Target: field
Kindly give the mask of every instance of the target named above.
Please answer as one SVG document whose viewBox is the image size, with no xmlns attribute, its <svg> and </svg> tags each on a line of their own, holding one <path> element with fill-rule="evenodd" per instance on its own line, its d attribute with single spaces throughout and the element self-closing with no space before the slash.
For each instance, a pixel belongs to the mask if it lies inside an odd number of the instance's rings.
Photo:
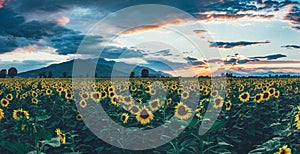
<svg viewBox="0 0 300 154">
<path fill-rule="evenodd" d="M 247 153 L 286 153 L 300 151 L 300 102 L 299 90 L 300 84 L 300 78 L 228 78 L 224 80 L 200 78 L 198 79 L 187 79 L 182 81 L 177 79 L 140 79 L 118 80 L 98 79 L 94 81 L 90 79 L 81 79 L 74 82 L 70 79 L 0 79 L 0 98 L 1 102 L 0 109 L 0 153 L 124 153 L 140 153 L 141 151 L 121 149 L 117 147 L 129 147 L 131 143 L 142 148 L 147 140 L 142 137 L 133 137 L 129 140 L 124 140 L 116 147 L 106 142 L 116 142 L 115 135 L 108 132 L 116 131 L 114 127 L 104 127 L 103 132 L 98 134 L 90 130 L 89 126 L 105 117 L 94 108 L 101 106 L 108 115 L 115 123 L 124 128 L 138 128 L 145 131 L 154 129 L 174 121 L 182 125 L 180 130 L 171 127 L 163 136 L 171 140 L 161 146 L 142 151 L 145 153 L 236 153 L 240 154 Z M 200 125 L 213 120 L 212 115 L 218 118 L 204 135 L 198 133 Z M 105 137 L 111 141 L 100 140 L 98 135 Z M 181 134 L 172 138 L 173 133 Z"/>
</svg>

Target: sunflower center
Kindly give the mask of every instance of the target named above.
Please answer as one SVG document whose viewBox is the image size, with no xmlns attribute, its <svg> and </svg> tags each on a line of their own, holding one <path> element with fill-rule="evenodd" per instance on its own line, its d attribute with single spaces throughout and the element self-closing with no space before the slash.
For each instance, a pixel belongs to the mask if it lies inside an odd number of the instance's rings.
<svg viewBox="0 0 300 154">
<path fill-rule="evenodd" d="M 99 94 L 95 93 L 97 94 L 93 94 L 93 96 L 96 100 L 97 99 L 99 98 Z"/>
<path fill-rule="evenodd" d="M 263 98 L 268 98 L 269 94 L 268 93 L 264 93 Z"/>
<path fill-rule="evenodd" d="M 151 105 L 154 109 L 155 108 L 158 106 L 158 102 L 157 101 L 153 101 L 155 102 L 151 103 Z"/>
<path fill-rule="evenodd" d="M 262 97 L 259 95 L 258 95 L 254 98 L 257 100 L 258 100 Z"/>
<path fill-rule="evenodd" d="M 243 94 L 245 95 L 242 95 L 242 99 L 246 99 L 247 98 L 247 94 Z"/>
<path fill-rule="evenodd" d="M 140 117 L 143 119 L 147 119 L 149 116 L 148 112 L 144 109 L 143 109 L 140 114 Z"/>
<path fill-rule="evenodd" d="M 215 104 L 218 105 L 222 102 L 221 101 L 220 99 L 216 99 Z"/>
<path fill-rule="evenodd" d="M 186 115 L 188 112 L 185 108 L 184 106 L 180 106 L 178 109 L 178 114 L 181 115 Z"/>
</svg>

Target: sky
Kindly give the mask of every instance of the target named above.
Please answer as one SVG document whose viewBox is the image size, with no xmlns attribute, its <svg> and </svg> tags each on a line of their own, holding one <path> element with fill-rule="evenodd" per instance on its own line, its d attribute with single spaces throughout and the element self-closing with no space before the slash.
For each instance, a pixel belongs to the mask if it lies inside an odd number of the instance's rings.
<svg viewBox="0 0 300 154">
<path fill-rule="evenodd" d="M 23 72 L 80 58 L 80 59 L 99 58 L 99 52 L 102 52 L 100 58 L 144 66 L 176 76 L 197 76 L 218 74 L 223 71 L 242 75 L 258 75 L 270 73 L 300 73 L 300 0 L 205 0 L 190 1 L 170 0 L 153 1 L 145 0 L 134 1 L 126 0 L 120 1 L 84 0 L 86 1 L 64 0 L 0 0 L 0 69 L 12 67 L 16 67 L 19 72 Z M 159 4 L 160 6 L 145 4 Z"/>
</svg>

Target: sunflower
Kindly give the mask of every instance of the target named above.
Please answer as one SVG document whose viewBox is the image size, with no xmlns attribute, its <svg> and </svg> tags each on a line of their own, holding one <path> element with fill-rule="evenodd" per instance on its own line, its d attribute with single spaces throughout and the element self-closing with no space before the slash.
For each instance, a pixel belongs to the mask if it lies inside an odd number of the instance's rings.
<svg viewBox="0 0 300 154">
<path fill-rule="evenodd" d="M 190 108 L 186 105 L 181 102 L 180 103 L 179 102 L 175 108 L 175 115 L 178 119 L 183 120 L 190 118 L 192 114 L 191 113 L 191 108 Z"/>
<path fill-rule="evenodd" d="M 170 105 L 172 102 L 172 98 L 168 98 L 167 100 L 167 104 Z"/>
<path fill-rule="evenodd" d="M 11 94 L 7 94 L 6 97 L 7 100 L 11 101 L 13 99 L 13 95 Z"/>
<path fill-rule="evenodd" d="M 151 111 L 156 111 L 160 106 L 160 100 L 159 99 L 155 99 L 149 103 Z"/>
<path fill-rule="evenodd" d="M 87 102 L 83 99 L 79 102 L 79 105 L 83 108 L 85 108 L 87 106 Z"/>
<path fill-rule="evenodd" d="M 200 113 L 204 113 L 205 109 L 205 107 L 203 106 L 199 106 L 201 107 L 197 108 L 195 112 Z"/>
<path fill-rule="evenodd" d="M 244 91 L 244 86 L 242 85 L 240 86 L 238 91 L 240 92 Z"/>
<path fill-rule="evenodd" d="M 274 95 L 276 91 L 276 89 L 274 88 L 269 88 L 268 90 L 270 94 L 270 95 Z"/>
<path fill-rule="evenodd" d="M 120 118 L 121 121 L 125 124 L 128 122 L 129 116 L 127 113 L 123 113 Z"/>
<path fill-rule="evenodd" d="M 109 97 L 112 98 L 112 97 L 116 97 L 116 93 L 114 91 L 110 91 L 109 93 Z"/>
<path fill-rule="evenodd" d="M 14 110 L 13 114 L 13 118 L 16 120 L 19 120 L 23 117 L 27 119 L 31 118 L 30 117 L 29 113 L 21 108 L 17 110 Z"/>
<path fill-rule="evenodd" d="M 226 109 L 228 112 L 231 108 L 232 104 L 230 100 L 225 103 Z"/>
<path fill-rule="evenodd" d="M 274 94 L 275 99 L 276 98 L 279 98 L 280 94 L 280 91 L 278 89 Z"/>
<path fill-rule="evenodd" d="M 52 94 L 52 90 L 51 89 L 47 89 L 46 91 L 46 95 L 51 95 Z"/>
<path fill-rule="evenodd" d="M 156 94 L 156 92 L 153 88 L 150 92 L 150 96 L 151 94 L 152 96 Z"/>
<path fill-rule="evenodd" d="M 34 98 L 31 99 L 31 100 L 33 104 L 38 104 L 38 99 Z"/>
<path fill-rule="evenodd" d="M 275 154 L 292 154 L 292 152 L 290 148 L 289 149 L 287 145 L 282 146 L 284 147 L 279 148 L 279 151 L 274 153 Z"/>
<path fill-rule="evenodd" d="M 3 109 L 0 109 L 0 120 L 4 118 L 4 113 Z"/>
<path fill-rule="evenodd" d="M 260 103 L 262 101 L 263 95 L 264 94 L 258 93 L 260 94 L 256 94 L 254 97 L 254 102 Z"/>
<path fill-rule="evenodd" d="M 223 105 L 223 101 L 224 101 L 222 97 L 220 96 L 219 96 L 215 98 L 214 101 L 214 108 L 217 109 L 221 108 Z"/>
<path fill-rule="evenodd" d="M 144 125 L 150 122 L 154 117 L 154 115 L 144 106 L 138 113 L 136 116 L 137 121 L 141 123 L 143 125 Z"/>
<path fill-rule="evenodd" d="M 267 91 L 263 92 L 262 96 L 263 95 L 262 99 L 265 100 L 269 100 L 271 95 L 270 95 L 269 91 Z"/>
<path fill-rule="evenodd" d="M 2 107 L 7 107 L 9 105 L 9 101 L 7 99 L 3 98 L 2 97 L 1 102 Z"/>
<path fill-rule="evenodd" d="M 91 99 L 96 102 L 100 102 L 101 98 L 101 94 L 98 92 L 92 92 L 90 95 Z"/>
<path fill-rule="evenodd" d="M 119 106 L 120 105 L 117 101 L 118 98 L 115 96 L 114 96 L 110 98 L 112 104 L 116 106 Z"/>
<path fill-rule="evenodd" d="M 129 108 L 130 113 L 135 115 L 139 113 L 138 112 L 140 111 L 140 108 L 137 106 L 133 105 Z"/>
<path fill-rule="evenodd" d="M 131 86 L 130 89 L 133 93 L 134 92 L 138 89 L 134 86 Z"/>
<path fill-rule="evenodd" d="M 186 99 L 189 98 L 189 92 L 185 91 L 181 93 L 181 97 L 182 99 Z"/>
<path fill-rule="evenodd" d="M 55 131 L 58 136 L 59 137 L 62 144 L 65 144 L 66 142 L 66 134 L 63 134 L 59 128 L 58 127 Z"/>
<path fill-rule="evenodd" d="M 178 88 L 180 89 L 177 89 L 177 93 L 179 94 L 183 93 L 184 90 L 182 88 Z"/>
<path fill-rule="evenodd" d="M 107 97 L 107 92 L 105 91 L 101 91 L 101 98 L 103 98 L 103 99 Z"/>
<path fill-rule="evenodd" d="M 250 96 L 249 92 L 243 92 L 243 93 L 239 95 L 239 97 L 240 101 L 245 102 L 249 101 Z"/>
<path fill-rule="evenodd" d="M 218 96 L 218 91 L 217 90 L 213 90 L 211 93 L 211 96 L 214 97 Z"/>
<path fill-rule="evenodd" d="M 73 94 L 71 92 L 67 92 L 65 95 L 65 98 L 68 99 L 73 99 Z"/>
<path fill-rule="evenodd" d="M 124 97 L 122 102 L 127 105 L 133 104 L 132 103 L 132 98 L 130 96 L 126 96 Z"/>
<path fill-rule="evenodd" d="M 82 115 L 81 114 L 77 114 L 76 116 L 76 120 L 81 121 L 82 119 Z"/>
<path fill-rule="evenodd" d="M 80 97 L 85 100 L 88 100 L 89 99 L 89 95 L 88 92 L 82 92 L 81 94 L 80 92 Z"/>
<path fill-rule="evenodd" d="M 38 96 L 37 92 L 33 91 L 31 93 L 32 97 L 37 97 Z"/>
<path fill-rule="evenodd" d="M 204 97 L 205 96 L 209 94 L 209 91 L 205 90 L 203 93 Z"/>
</svg>

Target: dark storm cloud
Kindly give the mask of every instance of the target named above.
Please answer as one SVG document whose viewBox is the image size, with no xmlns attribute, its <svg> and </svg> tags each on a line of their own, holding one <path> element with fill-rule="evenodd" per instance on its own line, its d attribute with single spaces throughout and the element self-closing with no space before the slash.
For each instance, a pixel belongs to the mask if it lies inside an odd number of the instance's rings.
<svg viewBox="0 0 300 154">
<path fill-rule="evenodd" d="M 254 57 L 252 58 L 258 59 L 262 59 L 273 60 L 285 57 L 288 57 L 286 55 L 280 54 L 274 54 L 274 55 L 260 56 Z"/>
<path fill-rule="evenodd" d="M 187 56 L 189 57 L 184 58 L 193 65 L 205 65 L 208 64 L 204 61 L 200 60 L 199 59 L 194 57 L 191 57 Z"/>
<path fill-rule="evenodd" d="M 298 45 L 284 45 L 286 46 L 281 46 L 281 47 L 293 49 L 300 49 L 300 46 Z"/>
<path fill-rule="evenodd" d="M 226 49 L 230 48 L 239 47 L 247 46 L 251 45 L 264 44 L 270 43 L 270 41 L 256 42 L 238 41 L 240 42 L 210 42 L 209 41 L 210 45 L 209 47 L 222 48 L 226 48 Z"/>
<path fill-rule="evenodd" d="M 163 50 L 155 52 L 154 55 L 159 56 L 170 56 L 174 54 L 171 54 L 169 49 L 165 50 Z"/>
<path fill-rule="evenodd" d="M 3 8 L 0 11 L 1 16 L 0 19 L 0 41 L 1 39 L 0 48 L 0 53 L 7 52 L 8 52 L 18 47 L 21 47 L 33 44 L 38 44 L 39 39 L 47 38 L 51 39 L 53 37 L 60 37 L 66 33 L 70 33 L 74 31 L 60 26 L 58 26 L 54 23 L 48 22 L 32 21 L 26 22 L 25 18 L 24 17 L 17 14 L 13 11 L 11 9 Z"/>
</svg>

